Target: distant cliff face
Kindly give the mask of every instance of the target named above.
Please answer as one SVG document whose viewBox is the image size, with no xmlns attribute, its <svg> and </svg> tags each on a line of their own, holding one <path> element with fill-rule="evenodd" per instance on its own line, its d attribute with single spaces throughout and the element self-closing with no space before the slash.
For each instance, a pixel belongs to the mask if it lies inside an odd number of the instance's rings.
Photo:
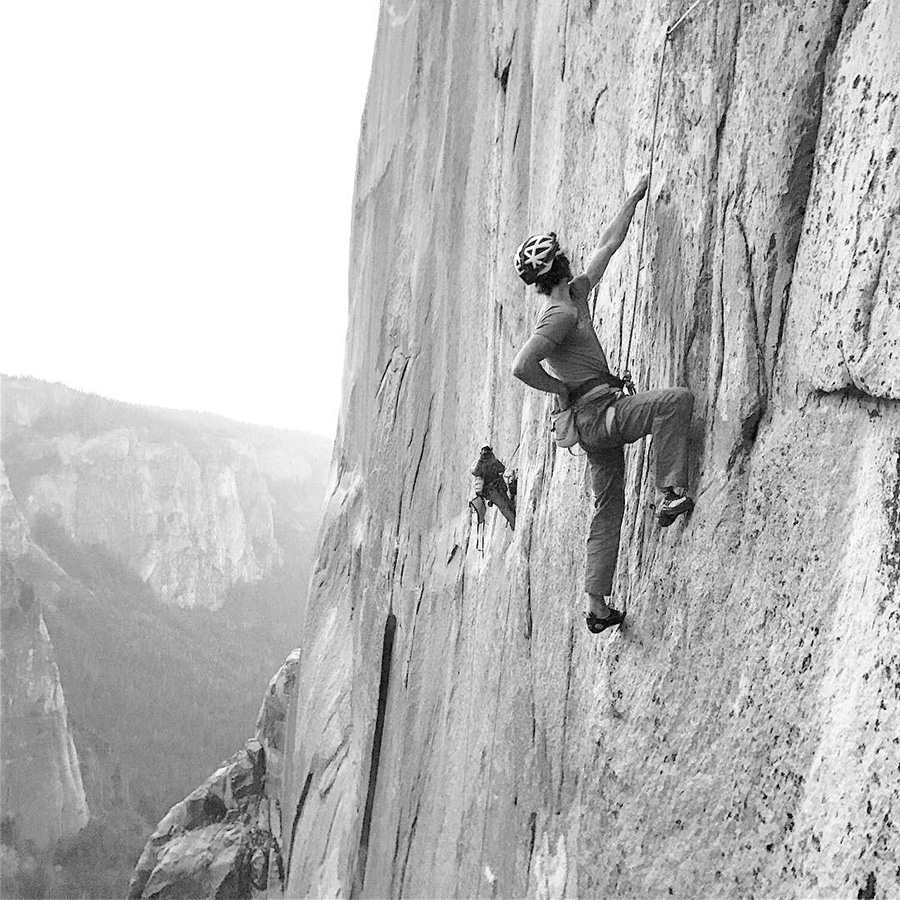
<svg viewBox="0 0 900 900">
<path fill-rule="evenodd" d="M 548 399 L 512 380 L 511 361 L 530 333 L 540 300 L 515 278 L 512 251 L 527 234 L 554 229 L 579 265 L 647 165 L 663 34 L 688 3 L 503 2 L 431 4 L 396 0 L 384 5 L 361 139 L 354 213 L 350 325 L 336 471 L 304 626 L 294 738 L 283 805 L 290 860 L 286 896 L 897 896 L 896 818 L 900 802 L 900 651 L 897 640 L 900 569 L 900 112 L 900 17 L 892 0 L 702 2 L 666 49 L 653 186 L 598 292 L 595 321 L 613 366 L 624 367 L 628 330 L 636 322 L 631 365 L 641 388 L 684 384 L 694 391 L 692 517 L 662 532 L 655 524 L 653 483 L 642 444 L 629 452 L 626 513 L 615 600 L 629 609 L 625 629 L 594 638 L 581 621 L 582 548 L 591 505 L 582 459 L 555 451 L 547 433 Z M 471 460 L 486 442 L 520 472 L 517 531 L 491 516 L 484 555 L 477 553 L 466 508 Z M 649 216 L 641 296 L 633 294 L 643 210 Z"/>
<path fill-rule="evenodd" d="M 52 643 L 38 603 L 30 586 L 14 578 L 13 563 L 33 549 L 26 521 L 18 509 L 4 470 L 0 467 L 0 502 L 2 506 L 2 644 L 0 650 L 3 690 L 2 733 L 2 816 L 12 834 L 4 834 L 4 844 L 32 842 L 39 848 L 46 848 L 57 840 L 76 834 L 88 822 L 88 808 L 76 749 L 69 726 L 67 707 Z"/>
<path fill-rule="evenodd" d="M 76 543 L 105 547 L 152 588 L 162 602 L 181 607 L 218 609 L 231 585 L 255 582 L 281 565 L 284 553 L 275 536 L 271 482 L 290 478 L 295 484 L 321 467 L 308 448 L 299 448 L 289 435 L 271 430 L 271 440 L 259 440 L 262 429 L 255 429 L 254 441 L 231 422 L 231 430 L 184 427 L 189 417 L 114 403 L 56 386 L 27 380 L 3 379 L 4 453 L 19 501 L 30 521 L 45 516 L 62 526 Z"/>
</svg>

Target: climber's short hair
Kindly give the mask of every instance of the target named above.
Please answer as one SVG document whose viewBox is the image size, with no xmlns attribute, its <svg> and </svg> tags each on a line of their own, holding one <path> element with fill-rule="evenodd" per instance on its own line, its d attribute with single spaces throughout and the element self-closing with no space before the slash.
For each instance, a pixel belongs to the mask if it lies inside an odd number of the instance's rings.
<svg viewBox="0 0 900 900">
<path fill-rule="evenodd" d="M 545 273 L 537 278 L 534 283 L 538 293 L 547 295 L 551 294 L 553 288 L 563 281 L 567 282 L 572 279 L 572 272 L 570 263 L 567 257 L 564 253 L 559 253 L 554 259 L 552 267 Z"/>
</svg>

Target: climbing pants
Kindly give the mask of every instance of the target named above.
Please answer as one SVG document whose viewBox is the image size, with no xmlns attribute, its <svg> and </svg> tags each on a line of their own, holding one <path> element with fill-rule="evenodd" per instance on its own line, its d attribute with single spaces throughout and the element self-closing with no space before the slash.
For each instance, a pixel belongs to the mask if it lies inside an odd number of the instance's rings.
<svg viewBox="0 0 900 900">
<path fill-rule="evenodd" d="M 686 388 L 671 388 L 619 396 L 611 402 L 602 400 L 578 410 L 576 418 L 582 446 L 587 453 L 591 474 L 595 510 L 587 540 L 585 589 L 588 593 L 610 596 L 619 548 L 621 526 L 625 507 L 624 489 L 625 481 L 624 445 L 652 434 L 656 465 L 656 484 L 659 490 L 687 488 L 689 432 L 694 397 Z"/>
</svg>

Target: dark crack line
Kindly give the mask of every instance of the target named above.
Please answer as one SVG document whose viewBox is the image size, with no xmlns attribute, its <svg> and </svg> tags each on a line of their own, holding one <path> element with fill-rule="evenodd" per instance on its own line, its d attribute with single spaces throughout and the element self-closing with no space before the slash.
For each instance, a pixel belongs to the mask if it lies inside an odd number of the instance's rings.
<svg viewBox="0 0 900 900">
<path fill-rule="evenodd" d="M 749 317 L 753 330 L 752 334 L 756 361 L 756 385 L 757 403 L 748 416 L 742 420 L 742 435 L 744 447 L 750 446 L 755 439 L 757 427 L 768 406 L 769 387 L 765 372 L 765 349 L 761 346 L 756 314 L 756 290 L 753 269 L 753 254 L 744 223 L 735 211 L 734 218 L 744 246 L 746 288 L 750 291 L 750 308 L 745 311 Z"/>
<path fill-rule="evenodd" d="M 422 601 L 425 591 L 425 583 L 420 586 L 420 591 L 413 617 L 413 622 L 409 640 L 410 651 L 407 659 L 407 663 L 404 678 L 404 687 L 408 687 L 409 681 L 409 674 L 415 646 L 415 640 L 419 613 Z"/>
<path fill-rule="evenodd" d="M 565 81 L 567 61 L 567 42 L 569 11 L 569 0 L 566 0 L 563 16 L 563 31 L 561 43 L 562 43 L 562 60 L 560 76 L 561 81 Z"/>
<path fill-rule="evenodd" d="M 590 123 L 591 125 L 595 124 L 595 119 L 597 108 L 601 99 L 608 90 L 608 85 L 604 85 L 603 87 L 597 95 L 593 104 L 590 115 Z"/>
<path fill-rule="evenodd" d="M 715 363 L 716 367 L 712 400 L 712 407 L 713 411 L 717 408 L 722 386 L 722 377 L 724 369 L 725 348 L 726 344 L 725 329 L 724 286 L 725 247 L 726 239 L 726 226 L 728 210 L 731 200 L 730 196 L 724 203 L 722 213 L 718 223 L 719 233 L 719 262 L 718 295 L 713 301 L 718 303 L 719 331 L 719 347 Z"/>
<path fill-rule="evenodd" d="M 398 349 L 398 347 L 394 346 L 383 369 L 380 379 L 378 388 L 376 391 L 376 397 L 378 397 L 383 389 L 386 378 L 391 365 L 394 359 L 394 356 Z"/>
<path fill-rule="evenodd" d="M 575 640 L 574 630 L 575 626 L 574 620 L 570 623 L 567 660 L 567 676 L 564 700 L 562 729 L 559 788 L 557 798 L 557 812 L 562 814 L 562 798 L 565 782 L 567 737 L 569 710 L 569 702 L 571 690 L 574 652 Z"/>
<path fill-rule="evenodd" d="M 400 402 L 400 397 L 402 390 L 406 373 L 412 357 L 404 357 L 404 362 L 400 373 L 396 393 L 391 427 L 391 431 L 395 428 Z"/>
<path fill-rule="evenodd" d="M 827 71 L 829 60 L 837 48 L 851 0 L 839 0 L 834 4 L 831 27 L 823 42 L 822 50 L 815 64 L 817 82 L 810 84 L 810 93 L 815 99 L 813 116 L 808 130 L 800 138 L 791 174 L 795 177 L 804 177 L 803 181 L 796 191 L 798 198 L 797 208 L 803 210 L 796 223 L 793 233 L 788 235 L 788 243 L 785 249 L 785 256 L 788 272 L 781 302 L 778 331 L 775 337 L 772 367 L 773 379 L 779 363 L 785 324 L 790 303 L 791 290 L 797 254 L 807 218 L 809 202 L 818 162 L 818 139 L 825 108 L 825 95 L 828 85 Z M 809 156 L 808 171 L 804 175 L 802 162 L 804 154 Z"/>
<path fill-rule="evenodd" d="M 428 410 L 425 429 L 423 434 L 422 443 L 410 493 L 410 501 L 411 503 L 415 492 L 428 439 L 431 423 L 431 418 L 434 400 L 434 395 L 432 395 Z"/>
<path fill-rule="evenodd" d="M 392 661 L 397 623 L 396 617 L 389 613 L 385 621 L 380 670 L 380 681 L 377 701 L 376 714 L 369 760 L 369 774 L 366 800 L 363 814 L 357 858 L 357 866 L 356 877 L 351 896 L 358 896 L 364 890 L 371 826 L 375 803 L 382 748 L 388 709 Z"/>
<path fill-rule="evenodd" d="M 285 878 L 285 882 L 288 883 L 290 874 L 291 862 L 294 857 L 294 847 L 296 835 L 300 819 L 308 796 L 312 781 L 313 775 L 311 770 L 307 776 L 296 808 L 293 820 L 290 843 L 290 851 L 287 860 L 287 866 Z"/>
<path fill-rule="evenodd" d="M 418 800 L 413 818 L 409 828 L 407 844 L 402 867 L 400 873 L 397 896 L 402 898 L 404 884 L 405 882 L 407 869 L 415 837 L 416 827 L 418 822 L 421 800 Z"/>
<path fill-rule="evenodd" d="M 732 39 L 730 43 L 731 53 L 724 101 L 719 121 L 717 125 L 714 158 L 714 166 L 717 173 L 722 141 L 728 115 L 731 105 L 736 72 L 738 51 L 741 33 L 742 19 L 741 2 L 737 6 L 736 22 Z"/>
</svg>

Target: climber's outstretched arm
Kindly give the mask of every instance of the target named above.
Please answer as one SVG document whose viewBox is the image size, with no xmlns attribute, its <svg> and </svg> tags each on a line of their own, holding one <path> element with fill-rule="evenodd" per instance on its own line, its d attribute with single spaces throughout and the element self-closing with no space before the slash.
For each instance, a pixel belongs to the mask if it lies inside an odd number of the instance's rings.
<svg viewBox="0 0 900 900">
<path fill-rule="evenodd" d="M 613 221 L 604 232 L 601 237 L 599 246 L 589 262 L 585 273 L 589 279 L 591 290 L 599 282 L 607 267 L 612 256 L 623 243 L 633 217 L 638 202 L 643 198 L 646 193 L 648 182 L 648 176 L 643 176 L 638 183 Z"/>
</svg>

